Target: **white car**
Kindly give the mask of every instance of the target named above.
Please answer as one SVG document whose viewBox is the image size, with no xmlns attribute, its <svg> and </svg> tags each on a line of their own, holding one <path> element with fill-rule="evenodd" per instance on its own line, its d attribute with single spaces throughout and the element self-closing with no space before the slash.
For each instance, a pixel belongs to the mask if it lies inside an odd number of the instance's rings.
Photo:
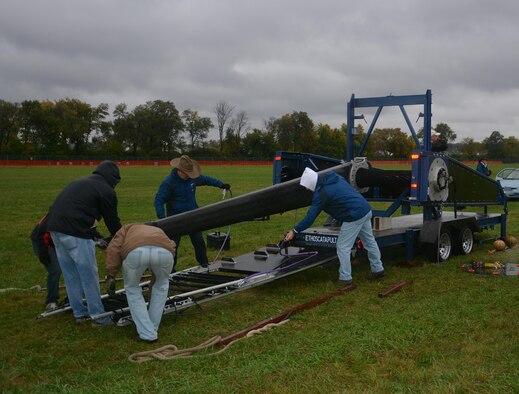
<svg viewBox="0 0 519 394">
<path fill-rule="evenodd" d="M 499 172 L 496 176 L 496 181 L 498 181 L 501 185 L 507 198 L 519 198 L 519 168 L 505 168 Z"/>
</svg>

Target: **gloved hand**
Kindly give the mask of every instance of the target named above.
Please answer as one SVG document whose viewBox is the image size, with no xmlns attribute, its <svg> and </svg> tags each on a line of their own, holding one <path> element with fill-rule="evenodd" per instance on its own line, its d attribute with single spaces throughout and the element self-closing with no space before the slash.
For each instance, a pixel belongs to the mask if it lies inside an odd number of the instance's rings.
<svg viewBox="0 0 519 394">
<path fill-rule="evenodd" d="M 106 291 L 110 297 L 115 297 L 116 285 L 116 281 L 114 277 L 109 275 L 108 274 L 105 278 L 105 285 Z"/>
<path fill-rule="evenodd" d="M 108 248 L 108 243 L 102 238 L 97 238 L 99 239 L 94 239 L 95 245 L 96 246 L 102 250 L 106 250 L 107 246 Z"/>
<path fill-rule="evenodd" d="M 229 190 L 231 189 L 231 185 L 227 183 L 223 183 L 221 187 L 222 189 Z"/>
</svg>

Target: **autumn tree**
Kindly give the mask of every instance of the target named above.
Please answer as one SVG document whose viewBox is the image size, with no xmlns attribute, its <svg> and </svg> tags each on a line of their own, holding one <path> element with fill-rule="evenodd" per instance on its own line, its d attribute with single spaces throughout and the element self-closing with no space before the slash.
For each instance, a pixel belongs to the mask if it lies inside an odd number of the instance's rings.
<svg viewBox="0 0 519 394">
<path fill-rule="evenodd" d="M 468 137 L 463 139 L 459 145 L 459 152 L 462 157 L 468 159 L 476 159 L 485 155 L 484 148 L 483 144 L 481 142 L 477 142 L 472 138 Z"/>
<path fill-rule="evenodd" d="M 243 151 L 246 155 L 250 157 L 261 158 L 272 158 L 278 148 L 275 136 L 273 132 L 268 130 L 264 131 L 257 129 L 253 129 L 253 131 L 245 136 L 242 140 L 242 147 Z"/>
<path fill-rule="evenodd" d="M 216 120 L 217 120 L 216 124 L 218 129 L 220 145 L 220 152 L 224 151 L 223 150 L 224 134 L 226 130 L 225 127 L 227 123 L 231 117 L 234 107 L 222 100 L 215 105 L 213 110 L 216 116 Z"/>
<path fill-rule="evenodd" d="M 504 147 L 504 136 L 498 131 L 493 131 L 490 136 L 483 140 L 483 144 L 485 147 L 489 158 L 495 159 L 499 159 L 503 158 L 505 150 Z"/>
<path fill-rule="evenodd" d="M 317 142 L 315 150 L 315 153 L 325 156 L 339 159 L 343 159 L 345 155 L 346 145 L 346 134 L 345 130 L 333 128 L 327 124 L 319 124 L 316 128 Z"/>
<path fill-rule="evenodd" d="M 517 162 L 519 157 L 519 139 L 514 136 L 511 136 L 504 139 L 503 150 L 503 158 Z"/>
<path fill-rule="evenodd" d="M 286 114 L 279 118 L 273 121 L 270 125 L 274 131 L 278 142 L 282 150 L 305 151 L 309 152 L 315 148 L 316 140 L 317 139 L 313 123 L 306 112 L 294 112 L 291 114 Z"/>
<path fill-rule="evenodd" d="M 156 100 L 147 102 L 146 104 L 137 106 L 132 113 L 132 118 L 136 131 L 136 136 L 140 143 L 140 154 L 148 155 L 151 154 L 155 155 L 159 154 L 168 153 L 181 146 L 181 133 L 183 130 L 183 124 L 177 109 L 171 101 Z"/>
<path fill-rule="evenodd" d="M 436 132 L 440 133 L 442 139 L 446 141 L 450 141 L 452 142 L 456 140 L 457 136 L 457 134 L 445 123 L 438 123 L 435 127 Z"/>
<path fill-rule="evenodd" d="M 13 139 L 16 139 L 18 131 L 17 116 L 18 108 L 16 104 L 10 103 L 0 99 L 0 153 L 4 153 L 9 151 L 9 146 Z"/>
<path fill-rule="evenodd" d="M 189 109 L 184 110 L 181 117 L 184 125 L 184 130 L 187 134 L 190 142 L 191 154 L 194 154 L 196 148 L 208 135 L 209 131 L 213 126 L 213 125 L 209 117 L 200 117 L 197 111 L 193 111 Z"/>
<path fill-rule="evenodd" d="M 399 128 L 386 128 L 382 129 L 375 129 L 371 136 L 366 148 L 366 155 L 369 157 L 392 158 L 404 158 L 408 157 L 414 147 L 414 140 Z"/>
<path fill-rule="evenodd" d="M 241 139 L 250 129 L 248 116 L 246 112 L 242 110 L 237 113 L 230 121 L 229 129 L 239 142 Z"/>
</svg>

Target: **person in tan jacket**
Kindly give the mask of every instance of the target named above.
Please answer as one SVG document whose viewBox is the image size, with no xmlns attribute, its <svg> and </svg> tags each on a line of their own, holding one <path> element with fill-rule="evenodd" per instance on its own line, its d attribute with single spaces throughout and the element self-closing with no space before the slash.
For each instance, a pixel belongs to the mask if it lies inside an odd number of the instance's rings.
<svg viewBox="0 0 519 394">
<path fill-rule="evenodd" d="M 122 268 L 124 287 L 132 318 L 135 324 L 140 340 L 152 343 L 158 341 L 158 331 L 169 289 L 169 275 L 172 270 L 176 245 L 160 228 L 144 224 L 135 223 L 123 225 L 110 242 L 106 250 L 106 287 L 109 294 L 115 294 L 115 277 L 118 271 Z M 139 284 L 143 274 L 149 268 L 152 273 L 152 292 L 148 309 Z"/>
</svg>

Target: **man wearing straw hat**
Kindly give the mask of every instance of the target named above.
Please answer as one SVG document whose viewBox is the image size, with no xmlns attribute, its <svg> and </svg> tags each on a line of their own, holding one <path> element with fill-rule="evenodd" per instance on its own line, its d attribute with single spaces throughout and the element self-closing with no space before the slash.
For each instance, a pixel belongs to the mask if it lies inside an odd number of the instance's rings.
<svg viewBox="0 0 519 394">
<path fill-rule="evenodd" d="M 154 204 L 157 217 L 160 219 L 177 214 L 199 208 L 196 199 L 196 186 L 212 186 L 228 190 L 232 187 L 218 179 L 201 174 L 200 166 L 197 162 L 186 155 L 182 155 L 181 157 L 173 159 L 170 163 L 173 168 L 171 172 L 164 180 L 161 184 L 156 194 Z M 203 237 L 202 232 L 197 232 L 188 235 L 194 248 L 196 259 L 202 267 L 208 267 L 208 260 L 206 252 L 206 246 Z M 173 273 L 175 270 L 181 236 L 174 236 L 173 240 L 177 246 L 177 253 L 174 257 Z"/>
</svg>

